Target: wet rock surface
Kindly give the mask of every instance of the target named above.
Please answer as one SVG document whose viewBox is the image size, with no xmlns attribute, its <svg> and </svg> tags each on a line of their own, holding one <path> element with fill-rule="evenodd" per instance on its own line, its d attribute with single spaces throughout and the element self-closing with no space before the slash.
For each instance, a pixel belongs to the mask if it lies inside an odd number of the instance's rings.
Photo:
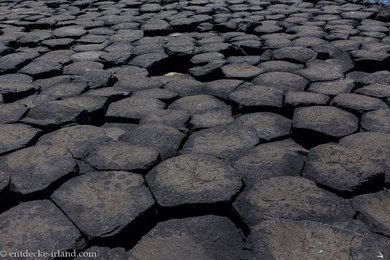
<svg viewBox="0 0 390 260">
<path fill-rule="evenodd" d="M 39 250 L 97 253 L 97 259 L 297 259 L 390 259 L 389 202 L 388 190 L 390 183 L 390 51 L 389 20 L 379 6 L 343 0 L 329 1 L 278 0 L 274 1 L 226 0 L 216 1 L 194 0 L 118 0 L 108 1 L 88 0 L 0 1 L 0 248 L 8 251 Z"/>
</svg>

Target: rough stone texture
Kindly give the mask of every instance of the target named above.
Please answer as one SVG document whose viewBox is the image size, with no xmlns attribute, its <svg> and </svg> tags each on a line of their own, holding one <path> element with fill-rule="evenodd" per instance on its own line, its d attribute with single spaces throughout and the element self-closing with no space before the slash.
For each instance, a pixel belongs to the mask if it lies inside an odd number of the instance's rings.
<svg viewBox="0 0 390 260">
<path fill-rule="evenodd" d="M 249 1 L 239 0 L 125 0 L 109 1 L 87 0 L 55 0 L 15 1 L 4 0 L 0 4 L 0 217 L 23 203 L 47 199 L 69 181 L 82 192 L 79 176 L 88 176 L 91 172 L 118 171 L 133 172 L 141 177 L 153 176 L 150 172 L 167 164 L 173 158 L 192 158 L 191 162 L 200 161 L 208 167 L 218 165 L 197 178 L 196 171 L 175 171 L 159 175 L 152 188 L 169 186 L 156 200 L 169 199 L 167 206 L 156 205 L 134 220 L 114 215 L 115 207 L 125 203 L 122 195 L 104 204 L 105 224 L 96 224 L 97 228 L 113 230 L 104 237 L 96 237 L 79 250 L 90 252 L 96 249 L 100 258 L 127 259 L 277 259 L 263 255 L 248 257 L 235 249 L 241 247 L 241 239 L 229 246 L 208 250 L 219 240 L 211 241 L 206 232 L 194 227 L 200 239 L 179 240 L 181 235 L 165 244 L 168 234 L 141 245 L 142 237 L 147 237 L 153 226 L 163 221 L 198 216 L 228 216 L 236 225 L 231 229 L 245 236 L 254 231 L 253 226 L 247 227 L 243 221 L 250 217 L 249 211 L 235 213 L 232 204 L 257 186 L 274 178 L 300 178 L 310 182 L 313 189 L 304 193 L 309 202 L 295 212 L 314 209 L 313 218 L 322 223 L 332 221 L 336 227 L 353 232 L 352 222 L 364 228 L 362 213 L 337 215 L 315 197 L 319 193 L 353 200 L 356 196 L 373 194 L 390 187 L 390 115 L 390 43 L 388 14 L 380 5 L 344 0 L 331 1 L 297 0 Z M 346 258 L 367 259 L 389 258 L 390 245 L 381 243 L 389 237 L 366 229 L 362 234 L 368 238 L 357 247 L 353 246 Z M 272 249 L 280 259 L 343 259 L 344 255 L 323 250 L 323 254 L 313 254 L 316 245 L 304 242 L 309 254 L 300 256 L 300 244 L 288 247 L 281 242 L 280 247 Z M 265 200 L 292 197 L 288 181 L 273 185 Z M 118 194 L 114 184 L 106 182 L 107 190 L 89 191 L 95 199 L 98 193 L 105 194 L 102 201 Z M 98 220 L 102 204 L 90 204 L 91 220 Z M 335 209 L 343 208 L 347 199 L 330 200 Z M 293 212 L 293 206 L 279 205 L 281 215 Z M 64 194 L 63 202 L 76 203 L 78 199 Z M 31 243 L 52 239 L 48 231 L 49 236 L 42 235 Z M 183 234 L 176 226 L 171 226 L 169 234 Z M 293 242 L 294 236 L 289 234 L 280 240 Z M 97 177 L 90 182 L 101 184 L 105 181 Z M 134 255 L 129 253 L 135 245 L 140 251 Z M 72 214 L 78 216 L 78 207 L 72 207 Z M 320 233 L 318 241 L 329 241 Z M 72 251 L 80 247 L 71 245 L 66 250 Z M 12 170 L 6 163 L 12 157 Z M 167 196 L 176 191 L 180 191 L 177 196 Z M 215 230 L 212 223 L 205 230 Z M 195 165 L 188 162 L 182 169 Z M 345 220 L 349 225 L 339 224 Z"/>
<path fill-rule="evenodd" d="M 22 96 L 22 97 L 26 96 L 35 92 L 38 88 L 29 82 L 16 82 L 11 81 L 7 82 L 1 82 L 0 87 L 0 95 L 1 93 L 5 99 L 8 95 L 11 100 L 14 99 L 18 99 L 13 96 Z"/>
<path fill-rule="evenodd" d="M 233 162 L 232 166 L 237 170 L 247 186 L 249 186 L 268 178 L 280 176 L 300 176 L 305 162 L 307 150 L 297 144 L 291 139 L 273 142 L 262 144 L 248 151 L 244 156 Z"/>
<path fill-rule="evenodd" d="M 258 113 L 254 113 L 243 115 L 237 118 L 234 122 L 234 124 L 247 126 L 248 127 L 253 128 L 256 132 L 260 140 L 269 141 L 273 139 L 278 138 L 289 135 L 291 126 L 291 120 L 288 119 L 280 115 L 274 113 L 266 112 L 260 112 Z"/>
<path fill-rule="evenodd" d="M 196 128 L 206 128 L 229 124 L 233 122 L 234 120 L 232 116 L 231 117 L 232 111 L 228 108 L 217 108 L 209 110 L 193 115 L 190 121 L 190 124 L 194 126 Z"/>
<path fill-rule="evenodd" d="M 288 92 L 285 97 L 284 104 L 287 106 L 295 107 L 304 106 L 321 105 L 325 105 L 329 102 L 329 97 L 325 95 L 319 93 L 301 92 Z"/>
<path fill-rule="evenodd" d="M 389 252 L 387 247 L 389 242 L 365 232 L 359 232 L 349 229 L 348 225 L 332 225 L 311 221 L 296 221 L 275 219 L 266 221 L 256 226 L 253 232 L 249 237 L 248 241 L 245 245 L 245 248 L 250 255 L 249 259 L 308 259 L 329 259 L 329 257 L 342 260 L 352 259 L 369 259 L 380 258 L 379 255 L 386 256 Z"/>
<path fill-rule="evenodd" d="M 316 147 L 310 150 L 309 156 L 304 169 L 303 176 L 311 179 L 318 184 L 330 188 L 335 191 L 352 193 L 357 192 L 363 188 L 367 189 L 371 186 L 383 185 L 384 177 L 384 169 L 378 165 L 350 149 L 334 144 L 325 144 Z"/>
<path fill-rule="evenodd" d="M 182 140 L 186 136 L 174 127 L 158 124 L 145 124 L 140 126 L 136 129 L 125 134 L 121 137 L 121 141 L 127 142 L 131 144 L 149 147 L 154 149 L 160 153 L 162 159 L 166 159 L 175 156 L 178 150 Z"/>
<path fill-rule="evenodd" d="M 133 96 L 139 98 L 155 98 L 164 101 L 168 101 L 173 100 L 178 97 L 178 94 L 166 89 L 162 89 L 158 88 L 156 89 L 147 89 L 134 92 Z"/>
<path fill-rule="evenodd" d="M 131 97 L 112 103 L 108 108 L 106 116 L 109 117 L 121 119 L 141 119 L 147 115 L 164 108 L 164 103 L 156 99 L 150 98 L 135 98 Z"/>
<path fill-rule="evenodd" d="M 276 88 L 287 92 L 288 91 L 303 91 L 308 83 L 308 81 L 304 78 L 296 74 L 295 74 L 288 72 L 268 72 L 255 77 L 252 81 L 252 83 L 259 85 L 264 85 Z"/>
<path fill-rule="evenodd" d="M 356 93 L 365 95 L 379 98 L 383 98 L 390 97 L 390 85 L 386 84 L 372 84 L 365 86 L 354 91 Z"/>
<path fill-rule="evenodd" d="M 206 95 L 192 95 L 194 96 L 189 96 L 181 98 L 172 103 L 169 107 L 171 109 L 178 110 L 182 110 L 192 115 L 216 108 L 222 108 L 226 107 L 226 104 L 212 96 Z"/>
<path fill-rule="evenodd" d="M 11 185 L 11 180 L 9 174 L 5 172 L 0 172 L 0 194 L 3 196 L 8 193 L 9 193 Z M 7 203 L 4 203 L 3 206 L 4 208 L 4 205 L 7 205 Z M 12 204 L 12 202 L 7 202 L 10 204 Z"/>
<path fill-rule="evenodd" d="M 54 100 L 45 102 L 45 101 L 33 107 L 29 112 L 26 118 L 21 121 L 31 124 L 42 126 L 62 125 L 79 121 L 88 121 L 88 115 L 102 110 L 107 99 L 95 97 L 80 96 L 78 97 L 73 97 L 62 100 Z"/>
<path fill-rule="evenodd" d="M 90 237 L 105 237 L 115 235 L 130 223 L 140 216 L 146 211 L 153 206 L 154 202 L 151 194 L 144 184 L 142 176 L 134 173 L 115 171 L 111 172 L 93 172 L 85 174 L 68 181 L 55 191 L 51 197 L 55 202 L 80 229 Z"/>
<path fill-rule="evenodd" d="M 361 127 L 365 130 L 371 132 L 377 132 L 390 133 L 390 109 L 379 109 L 381 110 L 371 111 L 366 113 L 362 116 L 361 121 Z"/>
<path fill-rule="evenodd" d="M 387 106 L 382 100 L 375 98 L 362 95 L 355 94 L 349 93 L 344 93 L 337 95 L 332 101 L 332 103 L 336 106 L 347 110 L 354 111 L 359 113 L 363 113 L 368 111 L 380 109 L 387 108 Z"/>
<path fill-rule="evenodd" d="M 44 90 L 40 93 L 55 97 L 56 98 L 64 98 L 68 97 L 77 96 L 84 92 L 87 88 L 86 84 L 65 83 L 61 84 L 59 84 Z"/>
<path fill-rule="evenodd" d="M 358 126 L 358 118 L 352 114 L 348 112 L 334 107 L 326 106 L 314 106 L 310 107 L 304 108 L 299 108 L 294 112 L 293 123 L 293 128 L 297 129 L 301 129 L 314 131 L 326 135 L 333 137 L 342 137 L 352 133 L 356 131 Z"/>
<path fill-rule="evenodd" d="M 367 194 L 358 196 L 352 199 L 352 204 L 353 208 L 359 212 L 361 218 L 369 228 L 371 231 L 385 235 L 389 237 L 390 235 L 390 226 L 389 211 L 390 195 L 388 191 L 379 191 L 381 192 L 371 194 Z"/>
<path fill-rule="evenodd" d="M 183 219 L 170 220 L 160 223 L 147 234 L 130 252 L 131 257 L 135 259 L 141 259 L 150 260 L 160 258 L 168 260 L 183 259 L 183 258 L 204 260 L 209 259 L 224 259 L 229 260 L 238 259 L 240 255 L 242 239 L 233 223 L 224 217 L 214 216 L 203 216 Z"/>
<path fill-rule="evenodd" d="M 305 63 L 312 59 L 316 57 L 317 53 L 311 49 L 299 46 L 296 46 L 292 47 L 287 47 L 283 48 L 273 51 L 273 56 L 275 59 L 279 59 L 283 60 L 283 59 L 295 61 Z"/>
<path fill-rule="evenodd" d="M 32 50 L 25 50 L 27 51 L 23 51 L 9 54 L 1 57 L 0 60 L 0 72 L 11 72 L 16 69 L 21 67 L 24 64 L 39 56 L 39 52 Z"/>
<path fill-rule="evenodd" d="M 258 143 L 258 138 L 255 130 L 244 126 L 238 126 L 231 124 L 232 125 L 214 127 L 193 133 L 183 147 L 182 152 L 184 154 L 190 153 L 212 155 L 219 158 L 233 158 L 238 156 L 242 152 L 254 146 Z"/>
<path fill-rule="evenodd" d="M 341 79 L 341 80 L 318 82 L 313 83 L 309 86 L 308 91 L 327 95 L 334 96 L 335 96 L 341 93 L 347 93 L 351 92 L 354 86 L 354 81 L 350 79 Z"/>
<path fill-rule="evenodd" d="M 368 74 L 365 75 L 359 78 L 358 81 L 359 82 L 363 84 L 386 84 L 390 83 L 390 72 L 388 71 L 376 71 L 376 72 Z"/>
<path fill-rule="evenodd" d="M 228 96 L 232 100 L 242 107 L 283 107 L 283 91 L 272 87 L 256 85 L 245 85 L 243 84 Z"/>
<path fill-rule="evenodd" d="M 27 106 L 23 105 L 25 104 L 9 103 L 11 104 L 1 104 L 0 107 L 0 123 L 3 124 L 12 123 L 17 122 L 24 117 L 28 110 Z"/>
<path fill-rule="evenodd" d="M 81 237 L 81 235 L 77 229 L 67 217 L 49 200 L 26 202 L 19 205 L 0 215 L 0 239 L 2 242 L 2 248 L 8 252 L 18 251 L 23 252 L 27 250 L 31 252 L 36 252 L 40 250 L 43 252 L 49 252 L 59 250 L 63 252 L 76 248 L 82 248 L 86 243 Z M 51 259 L 49 256 L 42 259 Z"/>
<path fill-rule="evenodd" d="M 203 91 L 207 94 L 222 98 L 227 98 L 229 95 L 231 93 L 241 84 L 244 82 L 240 80 L 228 79 L 219 79 L 221 80 L 217 80 L 209 82 L 205 85 Z"/>
<path fill-rule="evenodd" d="M 340 140 L 339 144 L 345 147 L 349 148 L 362 155 L 367 157 L 375 162 L 379 165 L 385 168 L 385 179 L 386 183 L 390 183 L 390 134 L 383 133 L 367 132 L 366 133 L 362 132 L 363 133 L 358 133 L 345 137 Z"/>
<path fill-rule="evenodd" d="M 265 70 L 265 72 L 278 71 L 294 72 L 295 71 L 304 67 L 303 65 L 285 61 L 275 60 L 271 60 L 273 61 L 268 61 L 260 63 L 258 66 L 259 67 Z"/>
<path fill-rule="evenodd" d="M 108 137 L 115 141 L 118 141 L 124 134 L 137 128 L 138 126 L 137 124 L 125 123 L 105 123 L 103 126 L 105 133 Z"/>
<path fill-rule="evenodd" d="M 0 124 L 0 131 L 1 132 L 0 139 L 0 154 L 8 152 L 25 147 L 29 142 L 35 138 L 40 131 L 39 129 L 33 128 L 29 126 L 21 124 Z"/>
<path fill-rule="evenodd" d="M 67 26 L 55 30 L 53 31 L 53 35 L 59 38 L 74 37 L 79 37 L 85 34 L 86 32 L 82 26 Z"/>
<path fill-rule="evenodd" d="M 258 75 L 263 72 L 263 70 L 259 68 L 246 63 L 235 63 L 227 65 L 226 65 L 221 68 L 223 75 L 227 78 L 246 79 L 250 79 Z"/>
<path fill-rule="evenodd" d="M 42 136 L 39 140 L 37 144 L 57 146 L 63 147 L 69 150 L 73 157 L 78 158 L 82 158 L 88 153 L 91 148 L 97 144 L 105 142 L 111 140 L 106 134 L 105 130 L 94 126 L 84 125 L 77 125 L 79 126 L 74 126 L 63 128 L 47 135 Z"/>
<path fill-rule="evenodd" d="M 344 77 L 342 67 L 331 64 L 330 63 L 318 60 L 316 60 L 308 63 L 307 64 L 307 68 L 296 71 L 296 73 L 308 79 L 313 82 L 318 81 L 327 81 L 336 80 Z"/>
<path fill-rule="evenodd" d="M 158 165 L 146 176 L 146 180 L 159 205 L 166 207 L 178 206 L 188 204 L 212 203 L 221 202 L 227 202 L 241 189 L 241 180 L 233 168 L 228 164 L 211 156 L 188 154 L 172 158 L 165 161 Z"/>
<path fill-rule="evenodd" d="M 126 142 L 116 141 L 118 142 L 109 142 L 98 145 L 92 149 L 92 150 L 85 159 L 86 162 L 93 167 L 100 170 L 122 170 L 126 171 L 139 170 L 143 170 L 147 169 L 158 161 L 159 153 L 155 150 L 147 147 L 136 145 L 130 144 Z"/>
<path fill-rule="evenodd" d="M 1 159 L 1 166 L 2 170 L 8 172 L 10 176 L 14 191 L 19 192 L 23 194 L 27 194 L 43 190 L 49 187 L 52 183 L 73 173 L 77 172 L 78 166 L 76 162 L 66 148 L 43 145 L 37 145 L 37 146 L 26 148 L 12 153 Z"/>
<path fill-rule="evenodd" d="M 144 68 L 149 69 L 153 66 L 156 66 L 157 63 L 162 61 L 168 57 L 166 54 L 162 53 L 147 53 L 149 54 L 145 54 L 139 55 L 132 59 L 130 63 L 129 64 L 134 66 L 138 66 Z"/>
<path fill-rule="evenodd" d="M 195 95 L 202 94 L 202 91 L 204 84 L 196 80 L 192 79 L 182 78 L 183 79 L 179 79 L 170 81 L 164 85 L 164 89 L 171 91 L 178 94 L 178 95 L 183 97 L 191 95 Z"/>
<path fill-rule="evenodd" d="M 162 87 L 163 84 L 157 80 L 154 79 L 149 77 L 144 77 L 139 74 L 123 74 L 115 84 L 114 87 L 117 88 L 125 90 L 129 92 L 131 92 L 149 89 L 156 89 Z"/>
<path fill-rule="evenodd" d="M 141 119 L 140 124 L 162 124 L 171 126 L 176 127 L 181 127 L 187 122 L 190 117 L 190 116 L 187 112 L 179 110 L 167 109 L 165 110 L 158 110 L 153 113 L 149 114 Z"/>
<path fill-rule="evenodd" d="M 347 200 L 343 200 L 335 195 L 316 186 L 314 182 L 300 177 L 283 176 L 281 177 L 275 177 L 265 180 L 256 183 L 239 195 L 238 199 L 233 203 L 234 207 L 246 222 L 251 226 L 257 225 L 263 221 L 278 218 L 294 220 L 307 220 L 331 222 L 338 220 L 345 220 L 351 217 L 352 211 Z"/>
</svg>

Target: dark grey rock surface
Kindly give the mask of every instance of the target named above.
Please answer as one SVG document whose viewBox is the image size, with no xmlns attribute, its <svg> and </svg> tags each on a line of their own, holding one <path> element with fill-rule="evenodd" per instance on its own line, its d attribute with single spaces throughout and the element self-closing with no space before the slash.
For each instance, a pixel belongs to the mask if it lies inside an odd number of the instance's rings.
<svg viewBox="0 0 390 260">
<path fill-rule="evenodd" d="M 227 217 L 211 216 L 203 216 L 201 217 L 196 217 L 165 221 L 160 223 L 147 234 L 130 252 L 130 256 L 136 259 L 152 259 L 161 258 L 170 260 L 186 258 L 189 259 L 239 259 L 242 243 L 242 238 L 232 222 Z"/>
<path fill-rule="evenodd" d="M 72 174 L 77 173 L 78 169 L 77 163 L 67 149 L 58 146 L 40 145 L 25 148 L 12 153 L 2 158 L 1 162 L 0 162 L 2 170 L 9 173 L 14 191 L 24 194 L 34 193 L 45 189 L 58 180 Z"/>
<path fill-rule="evenodd" d="M 1 222 L 0 227 L 1 232 L 0 236 L 4 250 L 11 252 L 14 250 L 37 252 L 39 249 L 43 252 L 49 252 L 59 250 L 64 252 L 73 249 L 79 249 L 85 247 L 86 242 L 82 237 L 80 232 L 66 216 L 49 200 L 25 202 L 0 215 Z M 51 259 L 51 257 L 46 257 L 43 259 Z M 44 241 L 42 237 L 46 238 Z"/>
<path fill-rule="evenodd" d="M 299 108 L 295 110 L 293 120 L 293 129 L 300 129 L 309 130 L 333 137 L 342 137 L 354 133 L 358 128 L 358 118 L 351 113 L 332 106 L 310 106 L 312 107 Z"/>
<path fill-rule="evenodd" d="M 133 173 L 117 171 L 111 172 L 94 172 L 88 173 L 70 180 L 57 189 L 51 197 L 52 199 L 82 231 L 90 237 L 99 237 L 112 236 L 119 232 L 125 227 L 146 211 L 153 206 L 154 202 L 151 194 L 144 184 L 144 180 L 140 175 Z"/>
<path fill-rule="evenodd" d="M 0 124 L 0 131 L 1 132 L 0 139 L 0 153 L 4 153 L 19 149 L 24 147 L 30 143 L 37 135 L 41 130 L 26 125 L 20 124 Z"/>
<path fill-rule="evenodd" d="M 349 0 L 266 0 L 262 1 L 244 0 L 47 0 L 23 1 L 2 0 L 0 7 L 0 251 L 55 250 L 89 254 L 95 252 L 97 259 L 131 260 L 191 259 L 311 260 L 316 259 L 390 259 L 389 209 L 390 167 L 390 13 L 378 5 Z"/>
<path fill-rule="evenodd" d="M 368 259 L 374 257 L 378 258 L 388 254 L 388 241 L 384 241 L 380 237 L 370 234 L 366 231 L 360 231 L 356 232 L 347 222 L 340 225 L 332 225 L 311 221 L 296 221 L 276 219 L 263 222 L 254 228 L 255 231 L 251 234 L 245 246 L 244 252 L 248 254 L 248 259 L 328 259 L 330 256 L 339 259 L 349 259 L 352 257 L 358 259 Z"/>
<path fill-rule="evenodd" d="M 121 141 L 113 141 L 96 145 L 88 155 L 86 156 L 85 161 L 90 165 L 95 168 L 99 170 L 122 170 L 126 171 L 139 170 L 144 170 L 148 168 L 158 161 L 159 154 L 157 150 L 143 146 L 136 145 Z"/>
<path fill-rule="evenodd" d="M 370 194 L 361 195 L 356 197 L 352 199 L 352 207 L 360 213 L 364 223 L 368 226 L 371 231 L 385 235 L 389 236 L 390 232 L 389 217 L 388 211 L 389 211 L 390 196 L 388 191 L 381 191 L 381 192 Z"/>
<path fill-rule="evenodd" d="M 224 126 L 219 126 L 203 130 L 193 133 L 185 144 L 182 150 L 183 154 L 193 153 L 194 154 L 201 154 L 212 155 L 216 157 L 229 159 L 237 157 L 241 153 L 255 146 L 259 140 L 255 129 L 240 125 L 231 124 Z"/>
<path fill-rule="evenodd" d="M 282 141 L 277 141 L 269 143 L 261 144 L 249 150 L 240 158 L 233 162 L 233 166 L 239 173 L 247 186 L 249 186 L 268 178 L 280 176 L 299 176 L 302 172 L 306 157 L 307 150 L 302 147 L 289 138 Z"/>
<path fill-rule="evenodd" d="M 257 225 L 263 221 L 278 218 L 294 220 L 309 220 L 329 222 L 334 222 L 338 220 L 346 220 L 350 218 L 353 212 L 351 207 L 348 201 L 338 197 L 335 195 L 316 186 L 315 183 L 305 178 L 294 176 L 280 176 L 270 178 L 266 180 L 260 180 L 239 195 L 238 199 L 234 202 L 233 206 L 243 218 L 246 223 L 251 226 Z"/>
<path fill-rule="evenodd" d="M 309 156 L 304 169 L 303 176 L 311 179 L 318 184 L 322 185 L 341 192 L 348 192 L 352 193 L 361 190 L 363 187 L 367 189 L 371 185 L 377 185 L 384 181 L 384 169 L 367 158 L 352 150 L 336 144 L 325 144 L 316 147 L 310 150 Z"/>
<path fill-rule="evenodd" d="M 169 159 L 158 165 L 147 174 L 146 180 L 157 201 L 161 206 L 170 207 L 188 204 L 226 202 L 232 199 L 239 191 L 242 185 L 240 177 L 232 167 L 228 164 L 211 156 L 203 155 L 197 155 L 190 154 L 183 155 Z"/>
</svg>

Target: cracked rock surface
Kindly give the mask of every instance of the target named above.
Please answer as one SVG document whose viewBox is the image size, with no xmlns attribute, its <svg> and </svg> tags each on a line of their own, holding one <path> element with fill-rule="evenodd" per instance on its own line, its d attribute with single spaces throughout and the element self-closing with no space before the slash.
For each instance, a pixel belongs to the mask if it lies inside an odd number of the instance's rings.
<svg viewBox="0 0 390 260">
<path fill-rule="evenodd" d="M 35 251 L 40 250 L 49 252 L 52 250 L 57 250 L 66 251 L 74 248 L 79 249 L 85 247 L 86 243 L 82 237 L 79 231 L 65 215 L 49 200 L 36 201 L 26 202 L 19 205 L 2 214 L 0 218 L 1 222 L 0 228 L 1 232 L 0 239 L 3 241 L 2 246 L 7 250 L 28 250 Z M 48 239 L 42 240 L 41 236 L 44 236 Z M 25 231 L 28 227 L 28 232 Z"/>
<path fill-rule="evenodd" d="M 390 259 L 390 107 L 390 16 L 377 5 L 349 0 L 206 0 L 35 0 L 2 0 L 0 8 L 0 250 L 15 251 L 57 250 L 89 254 L 96 253 L 97 259 L 165 260 L 188 259 L 308 260 L 319 259 Z M 88 259 L 81 254 L 74 259 Z"/>
<path fill-rule="evenodd" d="M 163 206 L 170 207 L 184 204 L 205 203 L 214 203 L 222 201 L 228 201 L 241 189 L 241 180 L 235 170 L 228 164 L 211 156 L 203 155 L 197 155 L 190 154 L 183 155 L 169 159 L 161 163 L 157 166 L 146 176 L 146 180 L 158 203 Z"/>
<path fill-rule="evenodd" d="M 91 237 L 111 236 L 118 232 L 151 207 L 154 203 L 150 191 L 145 187 L 143 177 L 134 173 L 114 171 L 116 172 L 91 172 L 75 178 L 67 182 L 57 189 L 51 197 L 58 206 L 65 211 L 81 230 Z"/>
<path fill-rule="evenodd" d="M 348 202 L 327 191 L 322 190 L 311 181 L 303 178 L 292 176 L 284 176 L 282 177 L 273 177 L 263 181 L 256 183 L 249 189 L 240 194 L 233 206 L 249 225 L 253 226 L 263 221 L 276 218 L 298 220 L 321 220 L 325 222 L 339 220 L 350 217 L 352 213 Z"/>
<path fill-rule="evenodd" d="M 353 225 L 331 225 L 317 222 L 307 221 L 277 220 L 269 220 L 263 222 L 254 228 L 254 232 L 251 234 L 245 247 L 251 253 L 253 258 L 246 259 L 329 259 L 329 257 L 337 259 L 368 259 L 373 255 L 388 254 L 388 241 L 384 241 L 371 234 L 364 230 L 355 231 Z"/>
<path fill-rule="evenodd" d="M 158 257 L 171 260 L 184 258 L 195 259 L 238 259 L 241 253 L 242 242 L 242 238 L 232 222 L 225 217 L 213 216 L 204 216 L 199 217 L 164 221 L 160 223 L 145 236 L 141 240 L 130 252 L 131 256 L 136 259 L 154 259 Z"/>
</svg>

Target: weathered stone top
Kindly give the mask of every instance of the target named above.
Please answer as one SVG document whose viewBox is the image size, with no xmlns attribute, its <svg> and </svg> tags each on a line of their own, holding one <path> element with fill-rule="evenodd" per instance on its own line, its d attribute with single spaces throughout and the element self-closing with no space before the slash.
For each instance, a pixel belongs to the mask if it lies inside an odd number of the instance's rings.
<svg viewBox="0 0 390 260">
<path fill-rule="evenodd" d="M 96 253 L 96 259 L 168 260 L 231 259 L 285 260 L 340 259 L 390 259 L 390 199 L 388 190 L 390 183 L 390 13 L 385 7 L 349 0 L 59 0 L 1 0 L 0 5 L 0 250 L 15 251 L 30 250 L 84 252 L 75 259 L 89 259 L 86 254 Z"/>
</svg>

